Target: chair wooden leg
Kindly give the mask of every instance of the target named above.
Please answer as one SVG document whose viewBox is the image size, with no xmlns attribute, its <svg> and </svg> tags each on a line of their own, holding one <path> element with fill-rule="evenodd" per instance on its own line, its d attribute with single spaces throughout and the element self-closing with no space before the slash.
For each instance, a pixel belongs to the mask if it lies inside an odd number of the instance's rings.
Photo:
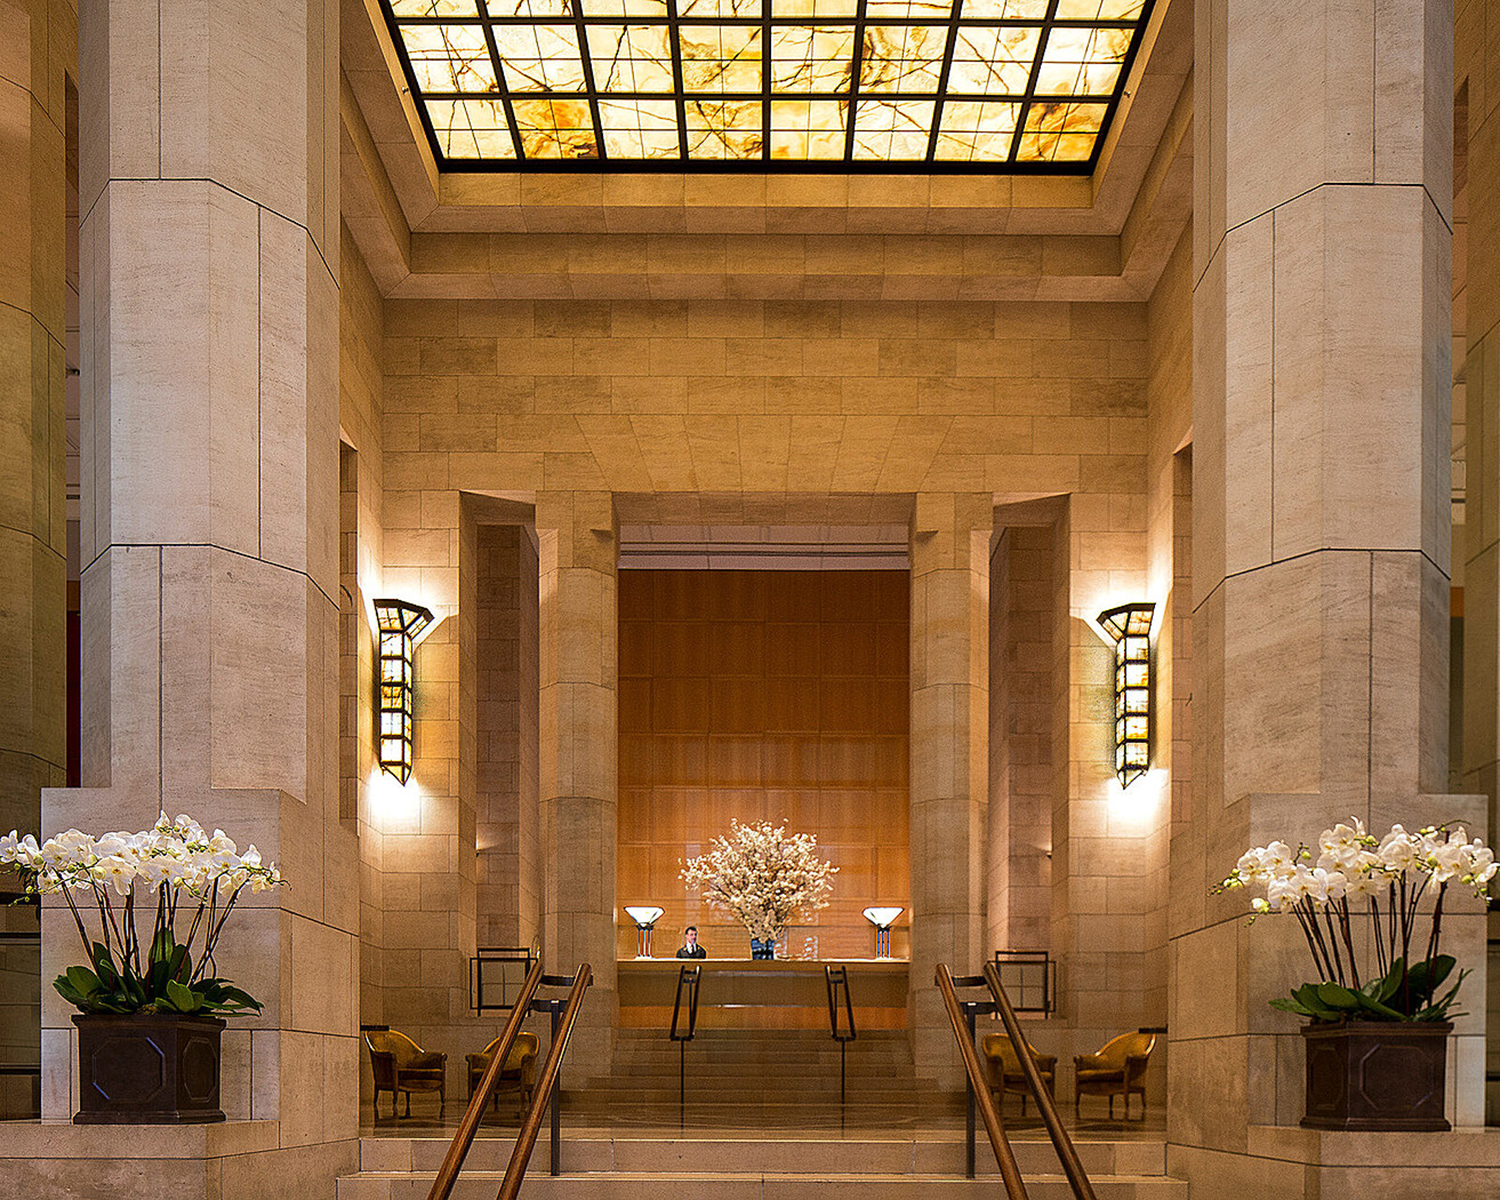
<svg viewBox="0 0 1500 1200">
<path fill-rule="evenodd" d="M 1113 1120 L 1113 1092 L 1108 1097 L 1108 1113 L 1109 1119 Z"/>
<path fill-rule="evenodd" d="M 404 1117 L 409 1118 L 411 1114 L 410 1106 L 411 1094 L 409 1090 L 405 1092 L 405 1110 Z"/>
</svg>

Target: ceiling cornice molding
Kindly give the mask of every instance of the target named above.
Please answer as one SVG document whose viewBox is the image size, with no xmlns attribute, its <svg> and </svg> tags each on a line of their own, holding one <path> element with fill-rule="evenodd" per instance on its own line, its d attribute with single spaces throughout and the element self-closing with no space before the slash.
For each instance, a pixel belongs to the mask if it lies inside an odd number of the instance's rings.
<svg viewBox="0 0 1500 1200">
<path fill-rule="evenodd" d="M 340 73 L 341 160 L 340 175 L 342 216 L 382 294 L 388 294 L 411 274 L 411 236 L 398 200 L 346 74 Z"/>
</svg>

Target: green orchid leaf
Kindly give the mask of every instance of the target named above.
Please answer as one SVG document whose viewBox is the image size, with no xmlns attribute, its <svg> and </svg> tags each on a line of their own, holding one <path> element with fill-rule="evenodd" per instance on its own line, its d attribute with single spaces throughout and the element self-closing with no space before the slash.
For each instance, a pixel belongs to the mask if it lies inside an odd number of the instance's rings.
<svg viewBox="0 0 1500 1200">
<path fill-rule="evenodd" d="M 1320 1001 L 1329 1008 L 1344 1011 L 1352 1011 L 1360 1008 L 1362 996 L 1334 982 L 1325 982 L 1318 985 L 1317 994 Z"/>
<path fill-rule="evenodd" d="M 167 985 L 166 998 L 175 1010 L 184 1013 L 190 1013 L 198 1011 L 202 1006 L 202 998 L 190 988 L 176 980 L 170 980 Z"/>
<path fill-rule="evenodd" d="M 260 1012 L 263 1006 L 260 1002 L 239 988 L 229 986 L 224 988 L 224 1001 L 233 1005 L 236 1010 Z"/>
<path fill-rule="evenodd" d="M 1293 997 L 1272 998 L 1269 1003 L 1273 1008 L 1305 1017 L 1315 1017 L 1314 1013 L 1301 1004 Z"/>
<path fill-rule="evenodd" d="M 169 974 L 171 978 L 184 983 L 190 978 L 192 963 L 187 945 L 181 945 L 175 947 L 169 963 Z"/>
<path fill-rule="evenodd" d="M 1379 991 L 1373 998 L 1385 1004 L 1394 996 L 1401 985 L 1404 973 L 1404 959 L 1399 957 L 1394 960 L 1382 982 Z"/>
<path fill-rule="evenodd" d="M 1429 1005 L 1417 1013 L 1414 1019 L 1421 1020 L 1439 1020 L 1451 1019 L 1448 1010 L 1455 1001 L 1457 993 L 1465 979 L 1471 972 L 1466 969 L 1461 971 L 1458 978 L 1441 999 L 1435 1000 Z M 1451 1016 L 1466 1015 L 1468 1014 L 1451 1014 Z"/>
<path fill-rule="evenodd" d="M 165 963 L 169 961 L 175 947 L 171 931 L 163 925 L 154 936 L 148 956 L 148 960 L 153 966 L 159 963 Z"/>
<path fill-rule="evenodd" d="M 1341 1019 L 1343 1014 L 1339 1011 L 1330 1007 L 1322 1001 L 1318 994 L 1318 985 L 1310 983 L 1303 985 L 1292 993 L 1293 997 L 1318 1020 L 1333 1021 Z"/>
<path fill-rule="evenodd" d="M 79 992 L 73 988 L 65 976 L 59 976 L 54 981 L 54 989 L 67 1003 L 85 1012 L 92 1011 L 92 1000 L 90 996 Z"/>
<path fill-rule="evenodd" d="M 1357 994 L 1360 1007 L 1364 1012 L 1384 1020 L 1403 1021 L 1408 1019 L 1403 1013 L 1361 992 Z"/>
<path fill-rule="evenodd" d="M 95 942 L 93 946 L 93 965 L 98 976 L 103 985 L 112 988 L 119 977 L 108 949 L 103 944 Z"/>
<path fill-rule="evenodd" d="M 1408 982 L 1409 994 L 1414 1008 L 1422 1006 L 1435 992 L 1451 973 L 1456 963 L 1455 959 L 1448 955 L 1440 955 L 1433 959 L 1415 964 L 1411 968 Z"/>
<path fill-rule="evenodd" d="M 101 983 L 98 977 L 86 968 L 81 966 L 68 967 L 64 977 L 70 986 L 78 993 L 86 996 L 101 990 Z"/>
</svg>

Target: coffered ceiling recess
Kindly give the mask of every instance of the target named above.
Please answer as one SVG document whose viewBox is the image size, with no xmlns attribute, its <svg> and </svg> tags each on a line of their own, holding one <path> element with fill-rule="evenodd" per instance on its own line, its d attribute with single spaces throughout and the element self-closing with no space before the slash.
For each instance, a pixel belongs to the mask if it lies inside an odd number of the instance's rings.
<svg viewBox="0 0 1500 1200">
<path fill-rule="evenodd" d="M 381 0 L 401 63 L 440 167 L 447 170 L 959 171 L 1081 173 L 1092 171 L 1148 19 L 1151 0 Z"/>
</svg>

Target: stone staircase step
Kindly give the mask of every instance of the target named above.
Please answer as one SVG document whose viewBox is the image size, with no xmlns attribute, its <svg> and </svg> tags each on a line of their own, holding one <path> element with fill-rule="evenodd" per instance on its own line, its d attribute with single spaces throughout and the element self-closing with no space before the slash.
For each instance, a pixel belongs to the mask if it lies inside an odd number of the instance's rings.
<svg viewBox="0 0 1500 1200">
<path fill-rule="evenodd" d="M 655 1174 L 709 1169 L 718 1174 L 836 1175 L 895 1174 L 954 1177 L 964 1171 L 964 1143 L 958 1138 L 843 1137 L 839 1138 L 756 1138 L 691 1135 L 679 1138 L 613 1136 L 571 1136 L 563 1139 L 561 1165 L 570 1174 Z M 1080 1141 L 1076 1145 L 1085 1170 L 1092 1175 L 1161 1176 L 1165 1171 L 1165 1148 L 1161 1139 Z M 362 1137 L 360 1167 L 363 1172 L 435 1172 L 450 1143 L 442 1137 L 402 1138 Z M 1013 1138 L 1013 1149 L 1023 1174 L 1045 1175 L 1060 1170 L 1053 1147 L 1044 1137 Z M 464 1170 L 503 1172 L 515 1143 L 513 1137 L 480 1136 L 472 1145 Z M 975 1163 L 980 1176 L 993 1176 L 997 1171 L 991 1150 L 980 1135 Z M 533 1152 L 532 1169 L 546 1173 L 548 1156 L 545 1130 Z"/>
<path fill-rule="evenodd" d="M 529 1172 L 520 1193 L 522 1200 L 659 1200 L 666 1195 L 678 1200 L 806 1200 L 811 1182 L 806 1174 L 735 1174 L 704 1172 L 595 1173 L 548 1176 L 543 1169 Z M 969 1179 L 945 1175 L 865 1174 L 857 1175 L 819 1175 L 815 1183 L 820 1200 L 928 1200 L 995 1200 L 997 1183 L 994 1178 Z M 362 1172 L 338 1180 L 335 1200 L 425 1200 L 433 1179 L 433 1174 Z M 1158 1176 L 1109 1175 L 1090 1178 L 1099 1200 L 1187 1200 L 1187 1183 Z M 453 1200 L 494 1200 L 504 1173 L 466 1170 L 453 1190 Z M 1072 1192 L 1063 1175 L 1030 1175 L 1025 1182 L 1031 1200 L 1072 1200 Z"/>
</svg>

